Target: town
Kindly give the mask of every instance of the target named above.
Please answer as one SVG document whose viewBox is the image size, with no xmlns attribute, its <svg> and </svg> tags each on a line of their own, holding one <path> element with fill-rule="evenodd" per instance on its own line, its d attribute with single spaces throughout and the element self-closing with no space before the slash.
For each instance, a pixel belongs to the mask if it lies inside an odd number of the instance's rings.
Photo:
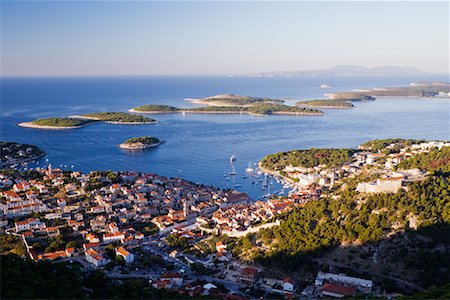
<svg viewBox="0 0 450 300">
<path fill-rule="evenodd" d="M 311 168 L 288 165 L 280 172 L 272 174 L 290 186 L 292 190 L 288 197 L 274 197 L 266 201 L 252 201 L 247 194 L 236 190 L 225 190 L 197 184 L 178 178 L 168 178 L 151 173 L 96 171 L 86 174 L 54 168 L 50 165 L 24 173 L 4 171 L 0 175 L 2 217 L 0 221 L 1 231 L 18 238 L 23 242 L 27 254 L 33 261 L 50 260 L 81 264 L 84 270 L 104 270 L 108 277 L 120 280 L 138 278 L 147 280 L 157 289 L 173 290 L 188 296 L 209 296 L 238 299 L 252 297 L 249 289 L 255 287 L 269 294 L 277 294 L 289 298 L 297 296 L 310 298 L 327 296 L 339 298 L 347 296 L 366 295 L 380 293 L 371 280 L 334 273 L 319 272 L 314 282 L 304 285 L 292 277 L 272 278 L 259 266 L 242 261 L 233 255 L 232 247 L 237 239 L 260 229 L 279 225 L 280 221 L 277 216 L 309 201 L 318 201 L 343 185 L 345 181 L 363 175 L 371 180 L 357 183 L 356 191 L 360 193 L 394 193 L 403 188 L 406 182 L 424 180 L 428 174 L 418 169 L 402 170 L 397 167 L 403 160 L 432 150 L 450 146 L 448 142 L 434 141 L 408 145 L 393 142 L 380 151 L 375 151 L 369 146 L 360 146 L 351 157 L 351 161 L 332 168 L 320 164 Z"/>
</svg>

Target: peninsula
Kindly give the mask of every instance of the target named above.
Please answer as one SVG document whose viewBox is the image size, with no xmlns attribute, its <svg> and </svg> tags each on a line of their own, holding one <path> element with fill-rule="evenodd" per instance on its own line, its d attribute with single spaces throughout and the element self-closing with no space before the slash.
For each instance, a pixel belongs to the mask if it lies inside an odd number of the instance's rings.
<svg viewBox="0 0 450 300">
<path fill-rule="evenodd" d="M 407 97 L 440 98 L 444 97 L 445 98 L 450 97 L 450 83 L 442 82 L 430 82 L 425 81 L 421 82 L 412 83 L 408 86 L 398 87 L 374 88 L 347 92 L 340 92 L 326 95 L 329 97 L 334 99 L 341 98 L 354 100 L 352 99 L 364 97 L 369 99 L 360 99 L 363 100 L 373 100 L 377 97 Z"/>
<path fill-rule="evenodd" d="M 33 145 L 16 143 L 14 142 L 0 142 L 1 161 L 0 166 L 3 167 L 7 167 L 15 164 L 37 159 L 45 155 L 44 151 Z"/>
<path fill-rule="evenodd" d="M 156 147 L 162 144 L 164 142 L 154 137 L 148 136 L 144 136 L 142 137 L 137 137 L 128 139 L 123 143 L 119 145 L 120 148 L 130 150 L 134 150 L 150 148 Z"/>
<path fill-rule="evenodd" d="M 52 118 L 40 119 L 29 122 L 23 122 L 18 124 L 18 126 L 31 128 L 57 130 L 72 129 L 76 129 L 90 124 L 102 122 L 110 124 L 132 125 L 153 124 L 157 123 L 157 121 L 151 118 L 133 114 L 120 112 L 100 112 L 98 113 L 91 113 L 83 115 L 77 115 L 61 118 Z"/>
</svg>

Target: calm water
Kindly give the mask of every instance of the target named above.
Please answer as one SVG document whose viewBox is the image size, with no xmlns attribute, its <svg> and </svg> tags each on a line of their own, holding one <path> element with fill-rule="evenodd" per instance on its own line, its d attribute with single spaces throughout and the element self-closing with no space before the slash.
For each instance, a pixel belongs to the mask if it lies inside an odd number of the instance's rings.
<svg viewBox="0 0 450 300">
<path fill-rule="evenodd" d="M 355 103 L 356 108 L 349 110 L 326 110 L 325 116 L 275 116 L 259 117 L 243 115 L 158 115 L 152 116 L 161 122 L 156 125 L 144 125 L 136 126 L 97 124 L 75 130 L 63 131 L 48 131 L 16 127 L 17 123 L 45 117 L 64 116 L 99 111 L 125 111 L 132 107 L 149 103 L 158 103 L 179 106 L 192 106 L 183 98 L 197 98 L 223 93 L 235 93 L 247 95 L 297 99 L 304 99 L 322 97 L 323 93 L 368 87 L 401 85 L 424 79 L 449 81 L 447 76 L 435 76 L 427 78 L 278 78 L 170 77 L 85 78 L 3 79 L 1 83 L 1 140 L 34 144 L 47 151 L 47 157 L 54 166 L 67 165 L 83 171 L 103 169 L 148 171 L 168 176 L 175 176 L 224 188 L 233 186 L 232 182 L 225 179 L 224 172 L 230 169 L 229 158 L 232 153 L 237 155 L 235 166 L 237 173 L 235 183 L 242 184 L 241 189 L 257 199 L 262 193 L 261 187 L 251 184 L 250 180 L 240 178 L 249 162 L 257 162 L 266 154 L 298 148 L 321 147 L 354 147 L 368 139 L 395 137 L 437 139 L 449 139 L 449 99 L 381 99 L 371 102 Z M 120 149 L 116 146 L 129 137 L 151 135 L 166 141 L 160 148 L 132 153 Z M 322 90 L 318 87 L 323 83 L 334 85 L 333 89 Z M 281 189 L 280 185 L 274 185 L 273 190 Z"/>
</svg>

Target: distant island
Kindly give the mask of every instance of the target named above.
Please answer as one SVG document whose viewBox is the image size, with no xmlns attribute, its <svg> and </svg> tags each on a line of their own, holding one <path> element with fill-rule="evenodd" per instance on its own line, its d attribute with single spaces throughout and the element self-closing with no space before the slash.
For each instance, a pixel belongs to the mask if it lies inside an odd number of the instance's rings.
<svg viewBox="0 0 450 300">
<path fill-rule="evenodd" d="M 147 117 L 121 112 L 102 112 L 98 113 L 93 113 L 82 115 L 78 115 L 60 118 L 50 118 L 40 119 L 29 122 L 23 122 L 18 124 L 18 126 L 31 128 L 55 130 L 70 129 L 76 129 L 91 124 L 101 122 L 112 124 L 138 125 L 141 124 L 154 124 L 158 121 Z"/>
<path fill-rule="evenodd" d="M 129 112 L 140 113 L 158 114 L 163 113 L 187 113 L 210 114 L 240 114 L 263 115 L 323 115 L 322 111 L 316 109 L 294 106 L 290 106 L 282 104 L 285 101 L 277 99 L 242 96 L 231 94 L 225 94 L 192 101 L 194 102 L 209 105 L 204 107 L 190 108 L 179 108 L 172 106 L 157 104 L 144 105 L 130 109 Z"/>
<path fill-rule="evenodd" d="M 162 141 L 161 141 L 157 138 L 149 136 L 145 136 L 141 137 L 136 137 L 128 139 L 123 143 L 119 145 L 120 148 L 130 150 L 134 150 L 150 148 L 156 147 L 162 144 L 164 142 Z"/>
<path fill-rule="evenodd" d="M 339 65 L 334 67 L 326 69 L 307 70 L 289 71 L 273 71 L 257 73 L 247 74 L 244 76 L 253 77 L 321 77 L 319 76 L 327 77 L 334 76 L 332 77 L 367 76 L 414 76 L 427 74 L 426 72 L 412 67 L 392 66 L 381 66 L 372 68 L 356 65 Z"/>
<path fill-rule="evenodd" d="M 335 108 L 339 109 L 344 108 L 353 108 L 354 106 L 349 99 L 318 99 L 316 100 L 312 100 L 300 101 L 295 104 L 298 106 L 303 106 L 319 108 Z"/>
<path fill-rule="evenodd" d="M 338 98 L 353 99 L 358 98 L 365 97 L 369 97 L 372 99 L 362 99 L 365 100 L 373 100 L 377 97 L 422 97 L 426 98 L 443 97 L 450 97 L 450 84 L 443 82 L 431 82 L 421 81 L 423 82 L 412 83 L 408 86 L 398 87 L 374 88 L 354 91 L 346 92 L 340 92 L 327 95 L 328 97 L 333 98 Z"/>
<path fill-rule="evenodd" d="M 16 143 L 14 142 L 0 142 L 1 161 L 0 165 L 1 167 L 14 165 L 15 164 L 37 159 L 45 155 L 45 152 L 39 148 L 33 145 Z"/>
</svg>

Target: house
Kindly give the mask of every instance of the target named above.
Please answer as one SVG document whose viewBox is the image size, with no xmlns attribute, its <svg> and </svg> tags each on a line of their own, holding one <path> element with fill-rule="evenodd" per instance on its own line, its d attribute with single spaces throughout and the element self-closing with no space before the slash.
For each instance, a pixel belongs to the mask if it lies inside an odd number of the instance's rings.
<svg viewBox="0 0 450 300">
<path fill-rule="evenodd" d="M 348 287 L 333 283 L 325 283 L 322 287 L 322 295 L 324 296 L 328 296 L 337 298 L 341 298 L 345 297 L 354 296 L 356 295 L 356 289 L 353 287 Z"/>
<path fill-rule="evenodd" d="M 169 281 L 172 287 L 181 287 L 183 284 L 183 279 L 179 273 L 166 273 L 162 275 L 161 274 L 160 280 L 167 281 Z"/>
<path fill-rule="evenodd" d="M 288 292 L 293 292 L 294 290 L 294 282 L 295 282 L 293 278 L 289 277 L 288 277 L 283 280 L 283 291 Z"/>
<path fill-rule="evenodd" d="M 31 229 L 39 229 L 44 228 L 46 227 L 44 223 L 43 223 L 38 219 L 34 218 L 30 218 L 24 221 L 20 221 L 15 223 L 15 228 L 17 233 L 18 232 L 23 231 Z"/>
<path fill-rule="evenodd" d="M 91 233 L 89 233 L 85 235 L 85 239 L 91 243 L 99 243 L 100 241 L 100 239 L 98 237 Z"/>
<path fill-rule="evenodd" d="M 109 222 L 108 228 L 111 233 L 114 233 L 119 232 L 119 229 L 116 223 L 112 222 L 110 224 Z"/>
<path fill-rule="evenodd" d="M 116 249 L 116 255 L 122 256 L 124 259 L 126 263 L 126 264 L 134 262 L 134 254 L 131 253 L 124 248 L 125 247 L 120 246 L 120 247 Z"/>
<path fill-rule="evenodd" d="M 110 262 L 109 261 L 109 259 L 106 259 L 102 254 L 91 248 L 85 251 L 85 260 L 97 267 L 103 266 Z"/>
<path fill-rule="evenodd" d="M 217 252 L 222 252 L 226 250 L 227 246 L 228 245 L 223 244 L 223 242 L 222 241 L 218 241 L 217 243 L 216 241 L 216 248 Z"/>
<path fill-rule="evenodd" d="M 123 233 L 117 232 L 115 233 L 105 233 L 103 236 L 103 242 L 106 243 L 110 243 L 123 240 L 124 238 L 125 240 L 125 234 Z"/>
<path fill-rule="evenodd" d="M 244 267 L 239 275 L 240 282 L 251 285 L 256 281 L 258 274 L 258 270 L 254 268 L 246 267 L 245 269 Z"/>
</svg>

